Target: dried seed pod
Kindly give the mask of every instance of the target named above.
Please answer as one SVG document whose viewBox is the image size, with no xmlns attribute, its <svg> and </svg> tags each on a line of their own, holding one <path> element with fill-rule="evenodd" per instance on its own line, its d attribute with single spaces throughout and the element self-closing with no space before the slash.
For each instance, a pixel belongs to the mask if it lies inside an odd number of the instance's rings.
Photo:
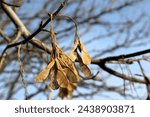
<svg viewBox="0 0 150 117">
<path fill-rule="evenodd" d="M 85 76 L 87 77 L 91 76 L 91 72 L 87 65 L 85 64 L 90 64 L 91 60 L 91 59 L 79 37 L 75 40 L 74 46 L 71 51 L 68 57 L 63 50 L 59 48 L 57 42 L 55 33 L 53 28 L 51 24 L 50 30 L 50 34 L 52 46 L 51 60 L 47 67 L 42 71 L 39 74 L 36 78 L 37 83 L 38 82 L 42 82 L 47 79 L 48 75 L 50 75 L 50 84 L 48 88 L 54 90 L 59 88 L 59 96 L 62 98 L 69 96 L 73 97 L 72 96 L 73 92 L 76 88 L 77 86 L 77 84 L 80 80 L 79 74 L 77 69 L 76 68 L 75 64 L 75 60 L 78 59 L 82 71 Z M 77 53 L 77 49 L 79 49 L 81 53 L 82 57 Z"/>
</svg>

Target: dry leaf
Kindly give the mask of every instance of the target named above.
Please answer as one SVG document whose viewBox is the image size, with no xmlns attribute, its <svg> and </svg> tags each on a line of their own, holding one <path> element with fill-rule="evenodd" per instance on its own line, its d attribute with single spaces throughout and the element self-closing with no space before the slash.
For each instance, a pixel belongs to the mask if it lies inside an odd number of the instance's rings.
<svg viewBox="0 0 150 117">
<path fill-rule="evenodd" d="M 73 70 L 69 67 L 70 66 L 66 64 L 68 63 L 66 63 L 61 59 L 63 58 L 58 58 L 60 64 L 63 70 L 63 71 L 65 74 L 67 78 L 70 82 L 74 83 L 78 82 L 78 77 L 77 79 L 78 75 L 75 74 Z"/>
<path fill-rule="evenodd" d="M 58 84 L 60 85 L 60 87 L 66 88 L 68 85 L 68 81 L 65 75 L 62 71 L 58 70 L 57 71 L 56 76 Z"/>
<path fill-rule="evenodd" d="M 82 59 L 83 63 L 86 64 L 90 64 L 91 63 L 91 59 L 88 53 L 84 50 L 81 51 Z"/>
<path fill-rule="evenodd" d="M 65 62 L 63 58 L 65 58 L 63 56 L 65 55 L 61 56 L 61 58 L 58 58 L 60 64 L 62 68 L 64 73 L 69 81 L 73 83 L 79 82 L 78 81 L 78 77 L 77 79 L 78 75 L 77 73 L 76 75 L 76 71 L 74 74 L 74 72 L 69 65 Z M 73 63 L 72 62 L 72 64 L 73 64 Z"/>
<path fill-rule="evenodd" d="M 69 83 L 67 88 L 61 88 L 60 86 L 59 94 L 59 98 L 60 96 L 63 100 L 65 97 L 72 97 L 73 93 L 73 91 L 74 91 L 76 87 L 76 83 Z"/>
<path fill-rule="evenodd" d="M 76 60 L 77 56 L 77 50 L 78 46 L 81 53 L 82 57 L 82 59 L 83 63 L 86 64 L 90 64 L 91 62 L 91 58 L 88 53 L 86 49 L 85 48 L 84 44 L 82 42 L 79 37 L 75 40 L 75 41 L 74 45 L 69 55 L 69 56 L 74 62 Z"/>
<path fill-rule="evenodd" d="M 75 88 L 76 90 L 77 83 L 69 83 L 67 88 L 68 90 L 73 92 L 74 90 Z"/>
<path fill-rule="evenodd" d="M 69 55 L 69 58 L 73 61 L 75 61 L 77 58 L 77 56 L 76 52 L 72 50 Z"/>
<path fill-rule="evenodd" d="M 53 59 L 44 70 L 43 70 L 36 76 L 35 81 L 38 82 L 44 82 L 42 81 L 46 80 L 47 76 L 48 77 L 50 70 L 53 66 L 55 62 Z"/>
<path fill-rule="evenodd" d="M 72 69 L 75 74 L 77 78 L 78 83 L 80 80 L 79 74 L 75 66 L 75 63 L 72 67 Z"/>
<path fill-rule="evenodd" d="M 66 65 L 69 67 L 73 66 L 71 65 L 75 63 L 69 58 L 69 57 L 62 53 L 61 54 L 60 56 L 62 60 L 65 64 Z"/>
<path fill-rule="evenodd" d="M 73 47 L 69 55 L 69 58 L 73 61 L 75 61 L 77 57 L 77 56 L 76 52 L 79 44 L 79 40 L 77 39 L 76 39 Z"/>
<path fill-rule="evenodd" d="M 90 64 L 91 62 L 91 58 L 88 53 L 84 46 L 84 45 L 79 38 L 79 46 L 81 50 L 79 51 L 81 51 L 82 59 L 83 63 L 86 64 Z"/>
<path fill-rule="evenodd" d="M 64 72 L 63 71 L 63 70 L 57 58 L 56 61 L 56 67 L 57 65 L 56 77 L 57 81 L 60 86 L 61 87 L 66 88 L 68 85 L 68 81 Z"/>
<path fill-rule="evenodd" d="M 56 79 L 56 70 L 54 69 L 52 69 L 50 73 L 51 78 L 50 79 L 50 84 L 48 88 L 51 89 L 55 90 L 59 88 L 59 85 Z"/>
<path fill-rule="evenodd" d="M 67 65 L 73 72 L 76 76 L 77 77 L 77 81 L 81 80 L 80 79 L 79 74 L 75 66 L 75 63 L 67 56 L 62 55 L 61 58 L 62 56 L 62 60 L 66 63 L 64 64 L 68 64 Z"/>
<path fill-rule="evenodd" d="M 72 50 L 74 51 L 78 48 L 79 44 L 79 40 L 78 37 L 75 41 L 74 45 Z"/>
<path fill-rule="evenodd" d="M 86 77 L 87 77 L 91 76 L 91 72 L 87 65 L 84 64 L 79 54 L 77 52 L 77 55 L 79 62 L 80 67 L 82 71 L 85 76 Z"/>
<path fill-rule="evenodd" d="M 65 88 L 60 88 L 59 91 L 59 97 L 61 97 L 63 99 L 68 96 L 68 90 Z"/>
<path fill-rule="evenodd" d="M 88 69 L 87 65 L 80 63 L 80 66 L 82 71 L 85 76 L 86 77 L 87 77 L 91 76 L 91 72 L 89 68 Z"/>
<path fill-rule="evenodd" d="M 63 69 L 63 70 L 66 74 L 67 79 L 72 83 L 77 83 L 78 81 L 76 74 L 70 69 L 71 68 L 66 67 L 64 68 Z"/>
</svg>

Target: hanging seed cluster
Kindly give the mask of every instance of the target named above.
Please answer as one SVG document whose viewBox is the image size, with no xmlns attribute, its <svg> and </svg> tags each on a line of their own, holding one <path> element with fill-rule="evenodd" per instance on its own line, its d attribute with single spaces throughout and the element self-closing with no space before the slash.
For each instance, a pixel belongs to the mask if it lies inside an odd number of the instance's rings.
<svg viewBox="0 0 150 117">
<path fill-rule="evenodd" d="M 51 25 L 50 30 L 50 34 L 52 46 L 52 50 L 51 57 L 50 61 L 46 68 L 41 71 L 35 78 L 36 82 L 43 82 L 46 80 L 50 80 L 50 84 L 49 84 L 48 88 L 54 90 L 59 89 L 59 96 L 62 98 L 69 96 L 71 97 L 73 93 L 77 86 L 77 84 L 80 80 L 79 74 L 77 68 L 76 70 L 75 61 L 78 60 L 79 62 L 79 64 L 83 73 L 85 76 L 86 77 L 91 76 L 91 72 L 87 65 L 91 63 L 91 59 L 86 50 L 78 35 L 75 41 L 74 45 L 69 55 L 67 56 L 61 48 L 59 48 L 57 42 L 55 33 L 53 28 Z"/>
</svg>

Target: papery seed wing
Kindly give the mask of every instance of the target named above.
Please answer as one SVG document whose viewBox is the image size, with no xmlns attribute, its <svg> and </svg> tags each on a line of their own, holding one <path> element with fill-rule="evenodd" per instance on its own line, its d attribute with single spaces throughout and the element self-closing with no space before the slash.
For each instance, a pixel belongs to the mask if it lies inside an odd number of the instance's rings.
<svg viewBox="0 0 150 117">
<path fill-rule="evenodd" d="M 86 65 L 91 63 L 91 57 L 89 55 L 86 50 L 82 50 L 81 52 L 82 58 L 83 63 L 86 64 Z"/>
<path fill-rule="evenodd" d="M 62 56 L 62 60 L 66 63 L 64 64 L 68 64 L 67 65 L 73 72 L 76 76 L 77 77 L 77 81 L 81 80 L 80 79 L 79 74 L 75 66 L 75 64 L 70 58 L 66 56 Z"/>
<path fill-rule="evenodd" d="M 61 59 L 64 63 L 66 66 L 71 66 L 73 62 L 68 56 L 63 53 L 61 53 Z"/>
<path fill-rule="evenodd" d="M 42 81 L 46 80 L 47 76 L 48 77 L 50 70 L 53 66 L 55 62 L 56 61 L 52 60 L 45 69 L 44 69 L 36 76 L 35 81 L 38 82 L 44 82 Z"/>
<path fill-rule="evenodd" d="M 59 91 L 59 96 L 62 100 L 63 99 L 68 96 L 68 92 L 67 88 L 60 88 Z"/>
<path fill-rule="evenodd" d="M 67 67 L 63 68 L 63 69 L 66 74 L 67 79 L 72 83 L 77 83 L 78 81 L 76 74 L 70 69 L 70 68 Z"/>
<path fill-rule="evenodd" d="M 51 89 L 55 90 L 59 88 L 59 85 L 57 81 L 56 74 L 56 70 L 54 69 L 52 69 L 50 73 L 51 78 L 50 79 L 50 84 L 48 88 Z"/>
<path fill-rule="evenodd" d="M 84 44 L 82 43 L 80 39 L 79 40 L 79 45 L 82 57 L 82 60 L 84 64 L 90 64 L 91 62 L 91 58 L 88 53 L 86 49 L 85 48 Z"/>
<path fill-rule="evenodd" d="M 79 81 L 79 77 L 78 79 L 79 75 L 78 77 L 78 72 L 75 72 L 74 64 L 72 61 L 72 66 L 70 62 L 69 64 L 64 61 L 63 60 L 62 58 L 58 58 L 63 70 L 63 71 L 65 74 L 67 78 L 70 82 L 75 83 Z"/>
<path fill-rule="evenodd" d="M 67 89 L 70 91 L 74 91 L 72 90 L 76 89 L 77 83 L 69 83 Z"/>
<path fill-rule="evenodd" d="M 66 88 L 68 85 L 68 81 L 65 75 L 62 71 L 58 70 L 57 69 L 57 74 L 56 74 L 58 85 L 59 83 L 60 87 Z"/>
<path fill-rule="evenodd" d="M 91 72 L 87 65 L 84 64 L 79 54 L 77 54 L 77 55 L 79 62 L 79 63 L 81 70 L 86 77 L 87 77 L 91 76 Z"/>
<path fill-rule="evenodd" d="M 91 72 L 89 68 L 88 69 L 87 65 L 81 63 L 80 66 L 82 71 L 85 76 L 86 77 L 87 77 L 91 76 Z"/>
<path fill-rule="evenodd" d="M 75 51 L 71 51 L 69 55 L 68 55 L 71 60 L 74 61 L 76 60 L 77 56 L 76 52 Z"/>
<path fill-rule="evenodd" d="M 79 41 L 80 40 L 76 39 L 73 47 L 70 53 L 69 54 L 69 59 L 70 57 L 72 61 L 75 61 L 77 57 L 76 51 L 79 45 Z"/>
<path fill-rule="evenodd" d="M 79 41 L 80 40 L 76 39 L 73 47 L 72 50 L 75 51 L 79 45 Z"/>
<path fill-rule="evenodd" d="M 65 73 L 64 73 L 59 61 L 59 59 L 56 59 L 56 67 L 57 65 L 56 77 L 57 81 L 60 86 L 61 87 L 66 88 L 68 84 L 68 81 Z"/>
</svg>

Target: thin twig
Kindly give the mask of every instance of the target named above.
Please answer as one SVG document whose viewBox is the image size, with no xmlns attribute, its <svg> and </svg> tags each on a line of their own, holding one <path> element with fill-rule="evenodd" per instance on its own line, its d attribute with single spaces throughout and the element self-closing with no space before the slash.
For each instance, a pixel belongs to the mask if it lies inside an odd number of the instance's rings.
<svg viewBox="0 0 150 117">
<path fill-rule="evenodd" d="M 20 5 L 13 4 L 9 3 L 6 2 L 1 0 L 2 1 L 0 1 L 2 5 L 2 3 L 8 5 L 9 6 L 16 7 L 20 7 Z"/>
<path fill-rule="evenodd" d="M 28 95 L 27 86 L 25 81 L 24 78 L 24 69 L 23 65 L 21 61 L 21 55 L 20 57 L 21 49 L 21 45 L 19 45 L 18 48 L 18 62 L 20 66 L 20 71 L 22 80 L 22 84 L 25 91 L 25 96 L 27 99 Z"/>
<path fill-rule="evenodd" d="M 145 75 L 144 70 L 142 67 L 141 63 L 140 62 L 139 60 L 138 63 L 142 72 L 144 78 L 146 83 L 147 91 L 148 97 L 147 95 L 147 100 L 150 100 L 150 79 Z"/>
</svg>

